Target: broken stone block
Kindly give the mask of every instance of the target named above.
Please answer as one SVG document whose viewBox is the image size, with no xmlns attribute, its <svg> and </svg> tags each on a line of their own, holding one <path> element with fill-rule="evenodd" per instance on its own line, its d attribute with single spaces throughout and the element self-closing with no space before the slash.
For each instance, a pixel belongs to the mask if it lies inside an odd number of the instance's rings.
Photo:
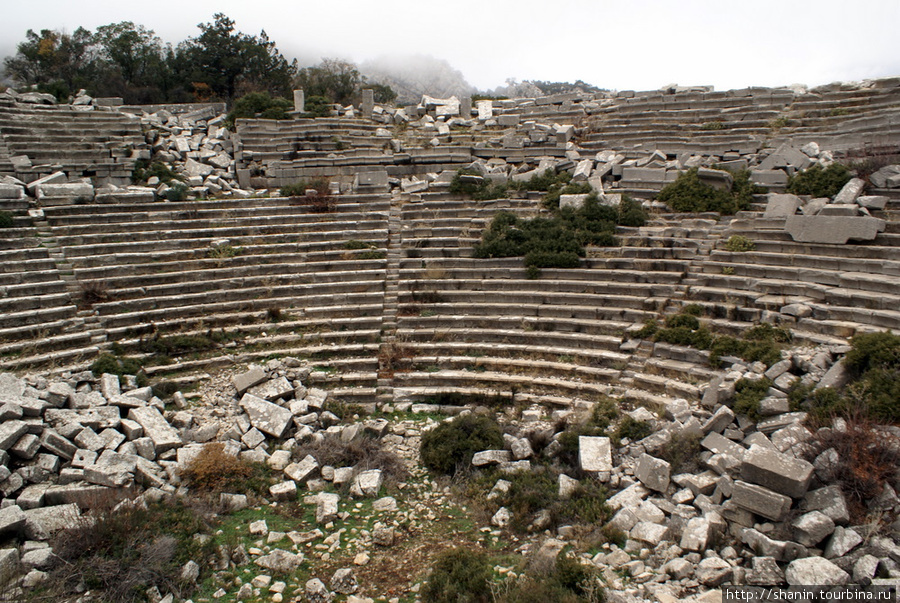
<svg viewBox="0 0 900 603">
<path fill-rule="evenodd" d="M 284 472 L 287 477 L 299 484 L 303 484 L 310 479 L 316 476 L 319 470 L 319 465 L 315 458 L 310 455 L 306 455 L 299 463 L 292 463 L 285 467 Z"/>
<path fill-rule="evenodd" d="M 24 460 L 32 460 L 38 452 L 41 446 L 39 437 L 30 433 L 25 433 L 8 451 L 10 454 Z"/>
<path fill-rule="evenodd" d="M 340 498 L 338 494 L 322 492 L 317 495 L 316 512 L 316 522 L 322 524 L 337 520 L 338 506 Z"/>
<path fill-rule="evenodd" d="M 738 506 L 774 521 L 779 521 L 786 516 L 791 506 L 791 498 L 758 485 L 738 480 L 734 484 L 734 489 L 731 501 Z"/>
<path fill-rule="evenodd" d="M 743 479 L 749 482 L 760 485 L 785 495 L 796 498 L 802 497 L 806 492 L 812 477 L 814 468 L 810 463 L 765 447 L 757 445 L 753 445 L 746 454 L 741 469 L 741 475 Z"/>
<path fill-rule="evenodd" d="M 579 436 L 578 440 L 579 444 L 579 463 L 582 470 L 590 472 L 608 472 L 612 470 L 612 461 L 610 440 L 608 437 L 588 436 Z"/>
<path fill-rule="evenodd" d="M 358 591 L 358 584 L 352 569 L 350 568 L 343 568 L 337 570 L 334 574 L 330 583 L 333 590 L 338 593 L 348 595 Z"/>
<path fill-rule="evenodd" d="M 78 449 L 73 443 L 51 429 L 46 429 L 42 432 L 40 440 L 42 447 L 51 453 L 68 460 L 72 460 Z"/>
<path fill-rule="evenodd" d="M 701 429 L 703 434 L 716 433 L 720 433 L 732 423 L 735 417 L 734 412 L 726 406 L 720 406 L 715 412 L 703 425 Z"/>
<path fill-rule="evenodd" d="M 644 453 L 639 457 L 634 470 L 634 476 L 649 489 L 664 493 L 668 488 L 670 479 L 671 465 L 666 460 L 659 459 Z"/>
<path fill-rule="evenodd" d="M 787 583 L 792 586 L 810 586 L 814 585 L 831 586 L 847 584 L 850 580 L 850 575 L 832 562 L 821 557 L 807 557 L 792 561 L 785 570 L 785 578 Z"/>
<path fill-rule="evenodd" d="M 751 560 L 751 570 L 747 575 L 747 584 L 751 586 L 776 586 L 784 584 L 784 573 L 778 564 L 775 558 L 763 556 L 754 556 Z"/>
<path fill-rule="evenodd" d="M 797 518 L 792 522 L 793 534 L 794 540 L 800 544 L 809 547 L 814 547 L 827 537 L 832 534 L 835 528 L 834 522 L 828 517 L 819 511 L 812 511 Z"/>
<path fill-rule="evenodd" d="M 269 490 L 272 496 L 275 500 L 284 501 L 288 501 L 295 500 L 297 496 L 297 483 L 291 480 L 270 486 Z"/>
<path fill-rule="evenodd" d="M 17 505 L 12 505 L 6 507 L 0 508 L 0 534 L 18 534 L 24 530 L 26 522 L 26 516 L 22 509 Z"/>
<path fill-rule="evenodd" d="M 703 585 L 711 588 L 715 588 L 732 579 L 734 570 L 727 561 L 718 557 L 709 557 L 702 560 L 694 571 L 695 579 Z"/>
<path fill-rule="evenodd" d="M 830 518 L 837 524 L 846 524 L 850 521 L 849 511 L 845 498 L 838 485 L 832 485 L 808 492 L 804 498 L 801 507 L 805 511 L 820 511 Z"/>
<path fill-rule="evenodd" d="M 701 182 L 716 189 L 722 190 L 731 191 L 733 185 L 734 179 L 732 174 L 726 170 L 711 169 L 699 166 L 697 175 Z"/>
<path fill-rule="evenodd" d="M 873 241 L 879 233 L 884 231 L 886 227 L 885 220 L 871 217 L 861 216 L 794 215 L 787 218 L 785 228 L 795 242 L 821 243 L 826 244 L 845 244 L 849 241 Z"/>
<path fill-rule="evenodd" d="M 383 481 L 382 471 L 379 469 L 375 469 L 362 472 L 356 476 L 351 487 L 351 495 L 359 497 L 360 496 L 373 497 L 377 496 Z"/>
<path fill-rule="evenodd" d="M 248 415 L 251 425 L 262 432 L 277 438 L 283 437 L 292 423 L 293 417 L 290 410 L 249 394 L 244 394 L 239 403 Z"/>
<path fill-rule="evenodd" d="M 763 218 L 786 218 L 795 214 L 802 204 L 802 200 L 797 196 L 790 194 L 769 194 Z"/>
<path fill-rule="evenodd" d="M 847 554 L 863 542 L 863 538 L 855 530 L 837 526 L 834 531 L 824 550 L 824 556 L 829 559 L 840 558 Z"/>
<path fill-rule="evenodd" d="M 702 552 L 706 550 L 710 535 L 710 525 L 709 520 L 704 517 L 694 517 L 689 520 L 682 534 L 680 545 L 682 549 L 693 551 Z"/>
<path fill-rule="evenodd" d="M 267 373 L 262 367 L 256 366 L 251 366 L 248 371 L 236 375 L 232 378 L 232 382 L 236 389 L 239 396 L 241 396 L 249 389 L 254 386 L 258 385 L 267 379 Z"/>
<path fill-rule="evenodd" d="M 648 522 L 640 522 L 633 527 L 629 533 L 630 538 L 644 542 L 654 547 L 664 540 L 668 539 L 669 531 L 667 526 Z"/>
<path fill-rule="evenodd" d="M 834 204 L 854 204 L 856 200 L 861 194 L 865 187 L 865 181 L 859 178 L 853 178 L 847 182 L 834 198 Z"/>
<path fill-rule="evenodd" d="M 145 406 L 146 407 L 133 408 L 129 411 L 128 418 L 140 424 L 146 436 L 153 441 L 157 454 L 179 447 L 184 443 L 177 430 L 172 427 L 155 407 Z"/>
<path fill-rule="evenodd" d="M 28 430 L 28 425 L 24 421 L 14 420 L 9 421 L 4 421 L 0 426 L 0 450 L 9 450 Z"/>
<path fill-rule="evenodd" d="M 472 465 L 478 467 L 494 465 L 511 461 L 511 453 L 506 450 L 487 450 L 474 453 L 472 461 Z"/>
<path fill-rule="evenodd" d="M 286 574 L 296 571 L 299 566 L 303 563 L 303 555 L 292 553 L 288 551 L 280 549 L 274 549 L 270 554 L 256 558 L 255 564 L 271 571 Z"/>
</svg>

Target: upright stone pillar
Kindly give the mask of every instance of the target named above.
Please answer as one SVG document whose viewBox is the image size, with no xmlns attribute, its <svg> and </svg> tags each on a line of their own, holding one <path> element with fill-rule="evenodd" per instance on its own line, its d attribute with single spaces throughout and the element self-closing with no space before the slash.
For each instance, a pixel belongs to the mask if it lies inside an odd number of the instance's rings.
<svg viewBox="0 0 900 603">
<path fill-rule="evenodd" d="M 371 89 L 362 89 L 362 105 L 361 109 L 362 117 L 367 119 L 371 119 L 374 109 L 374 91 Z"/>
<path fill-rule="evenodd" d="M 472 111 L 472 100 L 470 96 L 463 96 L 460 100 L 460 117 L 463 119 L 470 119 Z"/>
<path fill-rule="evenodd" d="M 305 112 L 305 95 L 304 90 L 300 89 L 300 90 L 293 90 L 294 100 L 294 111 L 300 113 Z"/>
</svg>

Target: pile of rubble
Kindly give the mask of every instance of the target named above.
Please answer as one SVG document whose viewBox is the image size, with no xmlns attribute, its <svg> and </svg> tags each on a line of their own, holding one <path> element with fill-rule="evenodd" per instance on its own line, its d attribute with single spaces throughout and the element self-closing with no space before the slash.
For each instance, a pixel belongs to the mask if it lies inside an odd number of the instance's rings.
<svg viewBox="0 0 900 603">
<path fill-rule="evenodd" d="M 186 398 L 178 391 L 171 401 L 179 410 L 168 411 L 150 387 L 138 387 L 134 377 L 105 374 L 97 378 L 90 372 L 63 374 L 56 378 L 33 376 L 20 379 L 11 374 L 0 374 L 0 497 L 0 536 L 7 546 L 0 551 L 0 583 L 19 576 L 21 586 L 32 586 L 46 578 L 45 570 L 53 566 L 55 558 L 47 542 L 57 531 L 76 524 L 86 508 L 139 496 L 144 502 L 188 494 L 179 476 L 209 441 L 222 442 L 224 453 L 253 462 L 265 462 L 285 478 L 270 488 L 271 501 L 297 500 L 298 488 L 307 488 L 312 494 L 303 500 L 316 507 L 316 521 L 324 528 L 347 513 L 338 511 L 340 495 L 321 491 L 327 483 L 350 484 L 351 497 L 376 497 L 382 486 L 381 471 L 350 467 L 322 467 L 312 455 L 294 462 L 290 454 L 298 442 L 334 437 L 348 442 L 361 437 L 382 437 L 388 432 L 385 419 L 340 426 L 338 417 L 323 408 L 328 392 L 302 385 L 310 371 L 295 359 L 285 358 L 234 376 L 234 389 L 239 393 L 220 408 L 187 410 Z M 255 565 L 275 571 L 291 571 L 304 559 L 297 547 L 310 540 L 299 535 L 294 541 L 294 552 L 275 548 L 267 552 L 255 551 Z M 222 494 L 223 506 L 235 510 L 248 506 L 246 495 Z M 392 527 L 381 527 L 371 537 L 383 545 L 393 538 Z M 376 508 L 397 509 L 393 498 L 374 501 Z M 274 439 L 280 443 L 279 449 L 271 449 Z"/>
<path fill-rule="evenodd" d="M 615 492 L 607 502 L 615 514 L 609 524 L 626 535 L 624 546 L 606 545 L 601 553 L 580 559 L 598 568 L 622 601 L 672 601 L 701 596 L 724 585 L 895 584 L 900 576 L 900 547 L 891 536 L 898 526 L 858 525 L 851 521 L 850 503 L 835 482 L 839 453 L 829 448 L 808 462 L 807 446 L 820 435 L 805 425 L 805 413 L 790 410 L 786 393 L 795 380 L 814 386 L 841 386 L 848 378 L 841 359 L 847 346 L 795 350 L 774 366 L 734 362 L 726 374 L 710 383 L 699 406 L 676 399 L 658 414 L 639 407 L 626 414 L 654 425 L 654 434 L 614 449 L 610 437 L 580 436 L 579 467 L 586 479 L 599 480 Z M 300 500 L 314 508 L 317 527 L 308 532 L 270 533 L 264 522 L 249 526 L 252 536 L 265 537 L 271 546 L 239 551 L 237 557 L 266 571 L 290 572 L 304 561 L 304 545 L 333 529 L 334 522 L 358 511 L 332 490 L 348 487 L 351 498 L 373 498 L 376 513 L 395 512 L 398 500 L 378 497 L 384 480 L 381 470 L 358 466 L 330 467 L 313 456 L 293 453 L 300 444 L 331 439 L 347 443 L 361 437 L 376 438 L 414 460 L 420 431 L 437 425 L 395 425 L 382 418 L 345 422 L 326 409 L 327 391 L 305 386 L 311 370 L 297 359 L 284 358 L 234 374 L 231 385 L 220 384 L 213 406 L 189 406 L 181 393 L 174 394 L 170 411 L 149 387 L 138 387 L 134 377 L 85 372 L 54 377 L 0 375 L 0 496 L 0 535 L 6 543 L 0 552 L 0 578 L 27 587 L 39 583 L 55 560 L 47 539 L 77 520 L 92 503 L 136 497 L 146 501 L 187 494 L 179 475 L 209 442 L 220 442 L 224 453 L 267 464 L 282 478 L 268 490 L 272 502 Z M 548 419 L 544 408 L 528 408 L 505 437 L 505 449 L 479 452 L 472 461 L 478 468 L 498 464 L 504 472 L 528 471 L 541 455 L 552 457 L 560 445 L 561 427 L 589 408 L 554 411 Z M 756 423 L 730 409 L 737 381 L 768 378 L 772 383 Z M 660 453 L 668 441 L 693 435 L 701 439 L 700 471 L 676 474 Z M 353 593 L 359 588 L 351 569 L 333 577 L 330 589 L 317 577 L 305 585 L 308 600 L 328 600 L 334 593 Z M 578 532 L 570 525 L 544 536 L 538 512 L 531 550 L 560 549 Z M 868 510 L 888 521 L 900 512 L 897 484 L 886 484 L 879 498 L 868 502 Z M 362 536 L 366 545 L 391 546 L 398 535 L 387 521 Z M 238 510 L 249 504 L 246 495 L 223 494 L 224 507 Z M 900 447 L 900 429 L 879 427 L 879 439 Z M 559 477 L 559 497 L 572 493 L 579 481 L 564 474 Z M 285 587 L 263 574 L 244 590 Z M 497 507 L 491 521 L 497 529 L 507 526 L 511 512 Z M 434 411 L 438 408 L 402 403 L 384 410 Z M 550 442 L 543 450 L 532 446 L 538 441 Z M 848 429 L 838 420 L 829 430 Z M 183 569 L 196 580 L 197 567 Z"/>
</svg>

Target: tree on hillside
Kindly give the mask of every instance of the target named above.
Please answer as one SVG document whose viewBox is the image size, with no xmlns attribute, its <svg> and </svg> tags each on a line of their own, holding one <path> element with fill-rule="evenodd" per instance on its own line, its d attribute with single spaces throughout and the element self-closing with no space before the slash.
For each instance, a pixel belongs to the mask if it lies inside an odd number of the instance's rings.
<svg viewBox="0 0 900 603">
<path fill-rule="evenodd" d="M 344 60 L 332 58 L 324 58 L 319 65 L 305 68 L 300 70 L 295 81 L 296 86 L 303 89 L 308 96 L 319 96 L 324 97 L 335 103 L 346 105 L 354 102 L 363 79 L 356 65 Z"/>
<path fill-rule="evenodd" d="M 42 30 L 39 34 L 30 29 L 26 32 L 26 40 L 18 44 L 16 55 L 5 58 L 4 63 L 7 74 L 19 83 L 26 85 L 37 85 L 39 89 L 51 92 L 62 99 L 90 83 L 94 77 L 95 59 L 92 50 L 93 36 L 89 30 L 80 27 L 71 34 L 54 30 Z"/>
<path fill-rule="evenodd" d="M 143 103 L 162 102 L 169 99 L 171 90 L 176 85 L 171 65 L 166 61 L 171 51 L 152 31 L 131 22 L 123 22 L 99 27 L 93 36 L 99 63 L 98 75 L 93 92 L 100 95 L 115 95 L 124 97 L 126 103 Z"/>
<path fill-rule="evenodd" d="M 213 23 L 200 24 L 201 34 L 197 37 L 184 42 L 179 48 L 181 66 L 190 82 L 208 86 L 217 97 L 231 101 L 239 94 L 255 91 L 264 91 L 279 95 L 289 95 L 291 79 L 297 72 L 296 61 L 289 63 L 263 31 L 258 38 L 236 31 L 234 21 L 218 12 Z"/>
</svg>

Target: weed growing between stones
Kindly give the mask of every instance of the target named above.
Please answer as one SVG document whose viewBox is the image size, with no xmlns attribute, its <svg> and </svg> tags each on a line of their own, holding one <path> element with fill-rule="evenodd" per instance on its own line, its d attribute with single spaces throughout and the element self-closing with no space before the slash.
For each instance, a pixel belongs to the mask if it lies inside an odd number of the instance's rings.
<svg viewBox="0 0 900 603">
<path fill-rule="evenodd" d="M 0 211 L 0 228 L 12 228 L 14 225 L 14 219 L 13 214 L 7 211 Z"/>
<path fill-rule="evenodd" d="M 732 235 L 726 242 L 725 247 L 728 252 L 747 252 L 755 250 L 755 243 L 750 239 L 741 235 Z"/>
<path fill-rule="evenodd" d="M 768 394 L 768 390 L 772 385 L 772 381 L 768 379 L 751 380 L 747 379 L 740 379 L 735 384 L 735 397 L 733 409 L 736 413 L 742 414 L 755 421 L 760 418 L 759 411 L 761 402 Z"/>
<path fill-rule="evenodd" d="M 184 177 L 175 172 L 165 163 L 157 161 L 152 163 L 148 160 L 144 159 L 140 159 L 135 162 L 135 166 L 132 175 L 132 181 L 136 184 L 146 184 L 150 178 L 155 177 L 161 182 L 165 184 L 169 184 L 174 181 L 183 183 Z"/>
<path fill-rule="evenodd" d="M 408 471 L 399 457 L 395 454 L 385 449 L 380 440 L 368 437 L 360 437 L 347 443 L 337 438 L 328 438 L 306 442 L 294 448 L 291 452 L 291 457 L 294 462 L 299 462 L 308 455 L 313 456 L 321 466 L 330 466 L 335 468 L 348 467 L 356 467 L 360 471 L 381 469 L 387 487 L 404 482 L 408 476 Z"/>
<path fill-rule="evenodd" d="M 80 282 L 82 303 L 87 307 L 91 307 L 95 304 L 104 302 L 109 300 L 110 296 L 108 287 L 104 281 L 95 280 L 91 281 L 84 281 Z"/>
</svg>

